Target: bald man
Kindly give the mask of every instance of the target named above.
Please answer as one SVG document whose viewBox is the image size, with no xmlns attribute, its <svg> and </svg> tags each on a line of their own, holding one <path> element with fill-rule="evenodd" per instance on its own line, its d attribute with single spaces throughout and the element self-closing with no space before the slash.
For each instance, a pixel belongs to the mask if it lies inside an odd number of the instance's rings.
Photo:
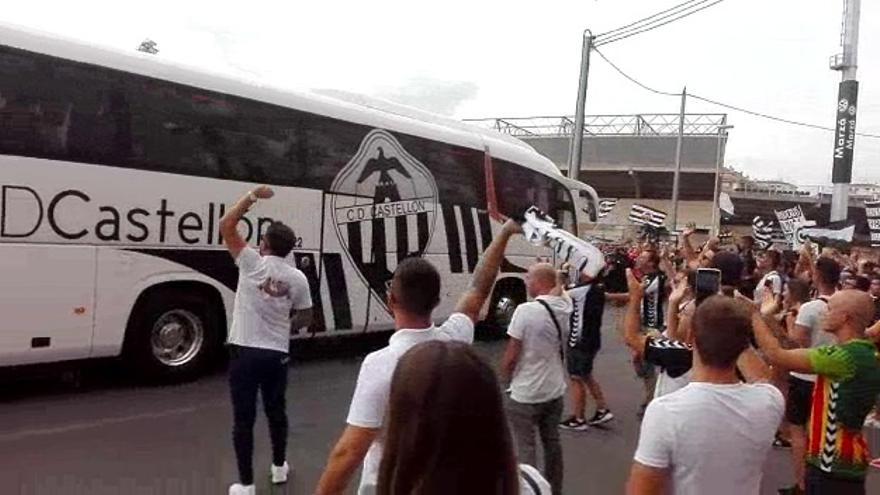
<svg viewBox="0 0 880 495">
<path fill-rule="evenodd" d="M 563 363 L 563 343 L 569 332 L 569 321 L 572 310 L 570 299 L 559 295 L 557 272 L 551 264 L 539 263 L 531 266 L 525 277 L 527 292 L 532 301 L 521 304 L 515 311 L 508 328 L 509 341 L 501 364 L 502 379 L 509 384 L 510 399 L 506 406 L 517 448 L 519 462 L 536 466 L 535 432 L 539 433 L 544 451 L 545 464 L 543 472 L 553 489 L 554 494 L 561 494 L 563 470 L 562 451 L 557 425 L 561 422 L 566 388 L 566 378 Z"/>
<path fill-rule="evenodd" d="M 837 293 L 829 299 L 827 312 L 823 322 L 823 330 L 836 336 L 837 344 L 810 349 L 784 350 L 773 336 L 768 325 L 775 324 L 774 320 L 756 317 L 754 323 L 757 341 L 771 364 L 793 371 L 818 375 L 812 399 L 811 414 L 807 427 L 807 455 L 806 494 L 865 494 L 865 475 L 870 458 L 865 440 L 861 433 L 863 423 L 880 391 L 880 356 L 874 344 L 866 339 L 866 328 L 873 322 L 874 308 L 870 294 L 855 290 L 844 290 Z M 768 300 L 764 307 L 772 306 L 773 302 Z M 772 312 L 761 310 L 765 314 Z"/>
</svg>

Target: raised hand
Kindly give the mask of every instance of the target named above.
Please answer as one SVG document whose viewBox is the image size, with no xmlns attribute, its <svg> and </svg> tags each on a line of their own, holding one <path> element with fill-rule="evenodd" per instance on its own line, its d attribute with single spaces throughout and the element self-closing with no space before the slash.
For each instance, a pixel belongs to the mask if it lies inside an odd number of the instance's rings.
<svg viewBox="0 0 880 495">
<path fill-rule="evenodd" d="M 636 300 L 641 300 L 644 294 L 644 286 L 642 282 L 636 278 L 635 274 L 633 273 L 632 269 L 627 269 L 626 272 L 627 283 L 629 296 L 631 301 Z"/>
<path fill-rule="evenodd" d="M 505 221 L 501 231 L 510 235 L 519 234 L 523 233 L 522 227 L 520 223 L 512 219 L 509 219 Z"/>
<path fill-rule="evenodd" d="M 764 290 L 763 296 L 760 307 L 760 311 L 763 316 L 771 316 L 779 312 L 779 306 L 777 298 L 774 294 L 772 290 Z"/>
<path fill-rule="evenodd" d="M 671 293 L 669 297 L 670 304 L 678 305 L 690 292 L 690 288 L 686 278 L 684 278 L 677 283 L 674 289 Z"/>
<path fill-rule="evenodd" d="M 274 192 L 269 186 L 263 185 L 254 189 L 252 192 L 257 198 L 262 199 L 269 199 L 274 196 Z"/>
</svg>

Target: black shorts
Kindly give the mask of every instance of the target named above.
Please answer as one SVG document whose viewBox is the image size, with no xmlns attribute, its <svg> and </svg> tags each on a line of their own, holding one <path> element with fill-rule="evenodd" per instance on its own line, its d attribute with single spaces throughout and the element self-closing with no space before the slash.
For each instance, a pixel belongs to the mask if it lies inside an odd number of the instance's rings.
<svg viewBox="0 0 880 495">
<path fill-rule="evenodd" d="M 807 465 L 806 478 L 806 495 L 821 495 L 825 494 L 844 495 L 866 495 L 865 479 L 851 479 L 836 477 L 830 473 L 826 473 L 813 465 Z"/>
<path fill-rule="evenodd" d="M 789 388 L 785 416 L 787 421 L 791 424 L 798 426 L 806 426 L 809 418 L 812 402 L 812 396 L 814 387 L 814 383 L 793 376 L 789 376 Z"/>
<path fill-rule="evenodd" d="M 596 351 L 589 351 L 573 348 L 569 348 L 567 358 L 567 368 L 570 375 L 575 377 L 588 378 L 591 376 L 593 368 L 593 363 L 596 355 Z"/>
</svg>

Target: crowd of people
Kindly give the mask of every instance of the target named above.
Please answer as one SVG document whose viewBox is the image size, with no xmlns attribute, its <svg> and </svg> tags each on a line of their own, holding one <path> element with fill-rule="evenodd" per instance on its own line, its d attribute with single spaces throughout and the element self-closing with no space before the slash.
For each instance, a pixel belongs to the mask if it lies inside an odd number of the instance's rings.
<svg viewBox="0 0 880 495">
<path fill-rule="evenodd" d="M 614 420 L 592 368 L 601 348 L 606 302 L 626 307 L 620 334 L 632 353 L 635 375 L 644 383 L 641 430 L 626 491 L 631 494 L 759 494 L 764 463 L 773 446 L 790 448 L 796 482 L 779 493 L 864 494 L 866 472 L 872 464 L 862 426 L 880 424 L 880 267 L 875 260 L 806 245 L 797 254 L 757 248 L 747 235 L 728 247 L 715 238 L 695 247 L 691 228 L 677 242 L 637 241 L 607 247 L 606 268 L 597 275 L 538 261 L 524 275 L 529 300 L 516 308 L 507 330 L 508 340 L 500 363 L 488 363 L 471 349 L 477 320 L 491 292 L 509 240 L 523 231 L 519 224 L 509 219 L 484 252 L 454 312 L 443 324 L 434 325 L 433 312 L 440 300 L 442 280 L 429 261 L 414 257 L 400 262 L 389 284 L 387 301 L 396 329 L 387 346 L 366 356 L 361 366 L 344 430 L 332 450 L 315 492 L 322 495 L 344 493 L 361 467 L 358 494 L 561 494 L 565 472 L 559 430 L 583 430 Z M 261 187 L 241 199 L 223 218 L 224 239 L 241 271 L 230 338 L 232 353 L 230 380 L 235 417 L 234 438 L 240 481 L 229 488 L 230 495 L 255 494 L 252 459 L 256 394 L 260 389 L 269 421 L 273 451 L 272 482 L 285 483 L 289 469 L 285 457 L 287 423 L 284 397 L 287 351 L 279 344 L 291 329 L 307 324 L 311 305 L 304 276 L 281 260 L 290 252 L 292 233 L 283 224 L 273 224 L 261 241 L 259 252 L 246 246 L 233 227 L 254 202 L 273 197 L 270 189 Z M 595 404 L 594 414 L 587 416 L 588 394 Z M 707 292 L 706 279 L 717 283 Z"/>
</svg>

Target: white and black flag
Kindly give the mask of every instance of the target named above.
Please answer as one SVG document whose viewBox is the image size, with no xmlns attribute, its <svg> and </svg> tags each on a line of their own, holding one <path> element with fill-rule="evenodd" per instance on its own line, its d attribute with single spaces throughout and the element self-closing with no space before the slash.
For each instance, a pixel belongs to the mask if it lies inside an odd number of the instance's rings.
<svg viewBox="0 0 880 495">
<path fill-rule="evenodd" d="M 665 212 L 642 205 L 638 204 L 634 204 L 631 208 L 629 216 L 629 220 L 633 223 L 643 225 L 648 225 L 655 228 L 659 228 L 664 225 L 667 215 Z"/>
<path fill-rule="evenodd" d="M 773 243 L 773 233 L 774 235 L 773 221 L 760 216 L 755 216 L 752 223 L 753 236 L 759 249 L 768 249 Z"/>
<path fill-rule="evenodd" d="M 865 201 L 866 216 L 870 234 L 870 239 L 871 247 L 880 247 L 880 201 Z"/>
<path fill-rule="evenodd" d="M 598 218 L 604 218 L 608 216 L 615 207 L 617 205 L 618 199 L 603 199 L 599 201 Z"/>
<path fill-rule="evenodd" d="M 569 275 L 572 281 L 576 283 L 583 273 L 594 279 L 605 266 L 605 256 L 596 246 L 558 227 L 553 220 L 536 207 L 532 206 L 524 214 L 525 221 L 522 225 L 526 239 L 534 245 L 551 247 L 554 251 L 557 262 L 561 265 L 567 263 L 571 268 Z"/>
<path fill-rule="evenodd" d="M 844 225 L 840 226 L 834 225 L 829 225 L 825 227 L 809 227 L 800 229 L 797 234 L 801 243 L 803 243 L 809 240 L 821 245 L 844 244 L 848 244 L 852 242 L 855 231 L 855 225 Z"/>
</svg>

